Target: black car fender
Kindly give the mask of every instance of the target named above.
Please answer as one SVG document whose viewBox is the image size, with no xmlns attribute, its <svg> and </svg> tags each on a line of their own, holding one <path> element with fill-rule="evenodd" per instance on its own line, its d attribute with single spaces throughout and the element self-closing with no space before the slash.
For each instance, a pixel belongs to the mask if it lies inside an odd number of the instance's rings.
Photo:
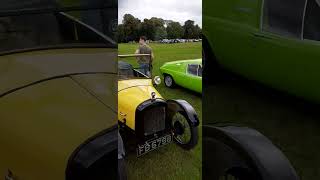
<svg viewBox="0 0 320 180">
<path fill-rule="evenodd" d="M 116 125 L 100 133 L 89 139 L 81 145 L 74 151 L 69 160 L 66 171 L 66 178 L 67 180 L 72 179 L 79 179 L 80 174 L 78 173 L 83 173 L 82 171 L 88 168 L 100 159 L 106 155 L 116 150 L 118 146 L 118 129 L 117 125 Z M 109 162 L 112 163 L 116 163 L 114 162 Z"/>
<path fill-rule="evenodd" d="M 203 134 L 204 142 L 210 138 L 223 143 L 239 153 L 243 156 L 260 175 L 262 180 L 299 180 L 295 170 L 294 169 L 287 158 L 285 156 L 270 140 L 263 135 L 257 131 L 249 128 L 243 127 L 236 127 L 232 126 L 220 127 L 209 126 L 205 125 L 207 126 L 203 126 Z M 208 144 L 204 143 L 204 148 L 207 148 Z M 205 161 L 210 161 L 210 159 L 206 159 Z"/>
<path fill-rule="evenodd" d="M 118 133 L 118 160 L 121 159 L 123 159 L 125 156 L 125 150 L 122 137 L 121 136 L 119 132 Z"/>
<path fill-rule="evenodd" d="M 173 115 L 177 112 L 181 112 L 185 113 L 185 114 L 188 118 L 188 119 L 191 123 L 191 125 L 195 127 L 199 125 L 200 124 L 198 116 L 195 110 L 187 101 L 183 100 L 167 100 L 167 115 L 169 119 L 172 119 Z"/>
<path fill-rule="evenodd" d="M 125 154 L 125 150 L 122 137 L 121 136 L 119 132 L 118 133 L 118 162 L 117 166 L 118 178 L 116 179 L 121 180 L 125 180 L 129 179 L 127 177 L 127 173 L 125 159 L 124 160 Z"/>
</svg>

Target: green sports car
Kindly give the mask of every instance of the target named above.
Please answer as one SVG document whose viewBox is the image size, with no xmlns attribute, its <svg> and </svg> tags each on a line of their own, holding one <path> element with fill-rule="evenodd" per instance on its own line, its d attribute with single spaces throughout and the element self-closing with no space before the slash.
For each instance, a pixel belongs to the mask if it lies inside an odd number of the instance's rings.
<svg viewBox="0 0 320 180">
<path fill-rule="evenodd" d="M 164 77 L 164 84 L 168 87 L 173 87 L 176 85 L 178 85 L 193 91 L 200 93 L 202 93 L 202 59 L 197 59 L 195 60 L 185 60 L 169 62 L 160 67 L 160 70 Z"/>
</svg>

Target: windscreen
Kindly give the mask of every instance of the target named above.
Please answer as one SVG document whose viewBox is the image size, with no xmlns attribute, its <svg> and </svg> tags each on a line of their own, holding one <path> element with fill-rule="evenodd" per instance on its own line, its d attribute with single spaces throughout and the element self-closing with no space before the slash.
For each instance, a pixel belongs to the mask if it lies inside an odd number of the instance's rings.
<svg viewBox="0 0 320 180">
<path fill-rule="evenodd" d="M 143 74 L 139 68 L 135 68 L 129 63 L 125 61 L 118 61 L 118 76 L 119 80 L 123 80 L 135 78 L 135 79 L 138 78 L 138 79 L 143 78 L 141 79 L 150 78 Z"/>
<path fill-rule="evenodd" d="M 94 9 L 110 7 L 117 7 L 117 0 L 1 0 L 0 3 L 0 11 L 1 13 L 10 12 L 14 12 L 21 11 L 19 12 L 27 11 L 42 10 L 59 9 L 63 11 L 63 9 L 87 9 L 92 8 Z"/>
<path fill-rule="evenodd" d="M 118 61 L 118 75 L 120 79 L 125 79 L 134 77 L 134 73 L 133 66 L 130 64 L 126 62 L 122 61 Z"/>
<path fill-rule="evenodd" d="M 88 46 L 99 46 L 116 47 L 115 39 L 117 12 L 117 7 L 114 1 L 106 0 L 30 0 L 1 0 L 0 5 L 0 53 L 5 52 L 24 49 L 32 49 L 49 47 Z"/>
</svg>

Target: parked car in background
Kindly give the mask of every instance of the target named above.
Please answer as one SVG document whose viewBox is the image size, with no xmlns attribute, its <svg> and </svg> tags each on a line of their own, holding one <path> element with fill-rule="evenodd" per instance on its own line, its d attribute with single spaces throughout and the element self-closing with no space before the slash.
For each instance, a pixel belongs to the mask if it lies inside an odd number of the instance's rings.
<svg viewBox="0 0 320 180">
<path fill-rule="evenodd" d="M 116 44 L 112 37 L 102 33 L 93 27 L 104 27 L 105 23 L 116 18 L 117 14 L 100 17 L 105 13 L 118 7 L 111 4 L 97 4 L 89 9 L 81 4 L 75 4 L 65 7 L 64 5 L 52 3 L 57 1 L 22 0 L 18 1 L 5 0 L 0 2 L 0 140 L 1 144 L 0 153 L 0 166 L 1 178 L 7 180 L 34 180 L 38 179 L 55 180 L 82 180 L 117 179 L 117 132 L 117 98 L 116 94 L 117 50 Z M 93 18 L 96 26 L 90 26 L 90 19 L 88 15 Z M 64 8 L 77 9 L 73 11 L 63 12 Z M 107 10 L 104 5 L 108 6 Z M 81 19 L 85 19 L 86 23 Z"/>
<path fill-rule="evenodd" d="M 159 42 L 161 43 L 169 43 L 169 40 L 168 39 L 164 39 Z"/>
<path fill-rule="evenodd" d="M 164 78 L 164 82 L 166 86 L 171 88 L 177 85 L 181 86 L 190 90 L 200 93 L 202 93 L 202 59 L 197 59 L 195 60 L 185 60 L 168 62 L 161 66 L 160 70 Z"/>
<path fill-rule="evenodd" d="M 180 43 L 181 42 L 180 39 L 175 39 L 174 38 L 173 43 Z"/>
<path fill-rule="evenodd" d="M 248 79 L 257 81 L 271 87 L 314 102 L 320 103 L 320 83 L 317 83 L 320 76 L 320 65 L 319 61 L 320 57 L 320 0 L 298 0 L 294 1 L 286 0 L 262 0 L 243 2 L 210 1 L 206 0 L 204 8 L 204 21 L 205 27 L 203 31 L 204 37 L 204 58 L 205 70 L 210 78 L 217 76 L 214 72 L 213 68 L 220 66 L 220 67 L 241 75 Z"/>
<path fill-rule="evenodd" d="M 169 44 L 174 43 L 179 43 L 194 42 L 199 42 L 203 40 L 201 39 L 163 39 L 157 42 L 161 43 L 165 43 Z"/>
</svg>

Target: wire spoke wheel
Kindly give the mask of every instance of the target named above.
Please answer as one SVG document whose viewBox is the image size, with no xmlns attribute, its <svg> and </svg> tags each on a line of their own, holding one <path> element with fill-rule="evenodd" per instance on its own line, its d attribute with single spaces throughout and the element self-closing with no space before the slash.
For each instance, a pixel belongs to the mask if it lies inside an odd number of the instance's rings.
<svg viewBox="0 0 320 180">
<path fill-rule="evenodd" d="M 174 129 L 174 137 L 177 142 L 181 144 L 186 144 L 190 142 L 192 137 L 191 130 L 191 128 L 189 124 L 187 119 L 179 112 L 175 114 L 172 121 L 172 125 Z"/>
</svg>

